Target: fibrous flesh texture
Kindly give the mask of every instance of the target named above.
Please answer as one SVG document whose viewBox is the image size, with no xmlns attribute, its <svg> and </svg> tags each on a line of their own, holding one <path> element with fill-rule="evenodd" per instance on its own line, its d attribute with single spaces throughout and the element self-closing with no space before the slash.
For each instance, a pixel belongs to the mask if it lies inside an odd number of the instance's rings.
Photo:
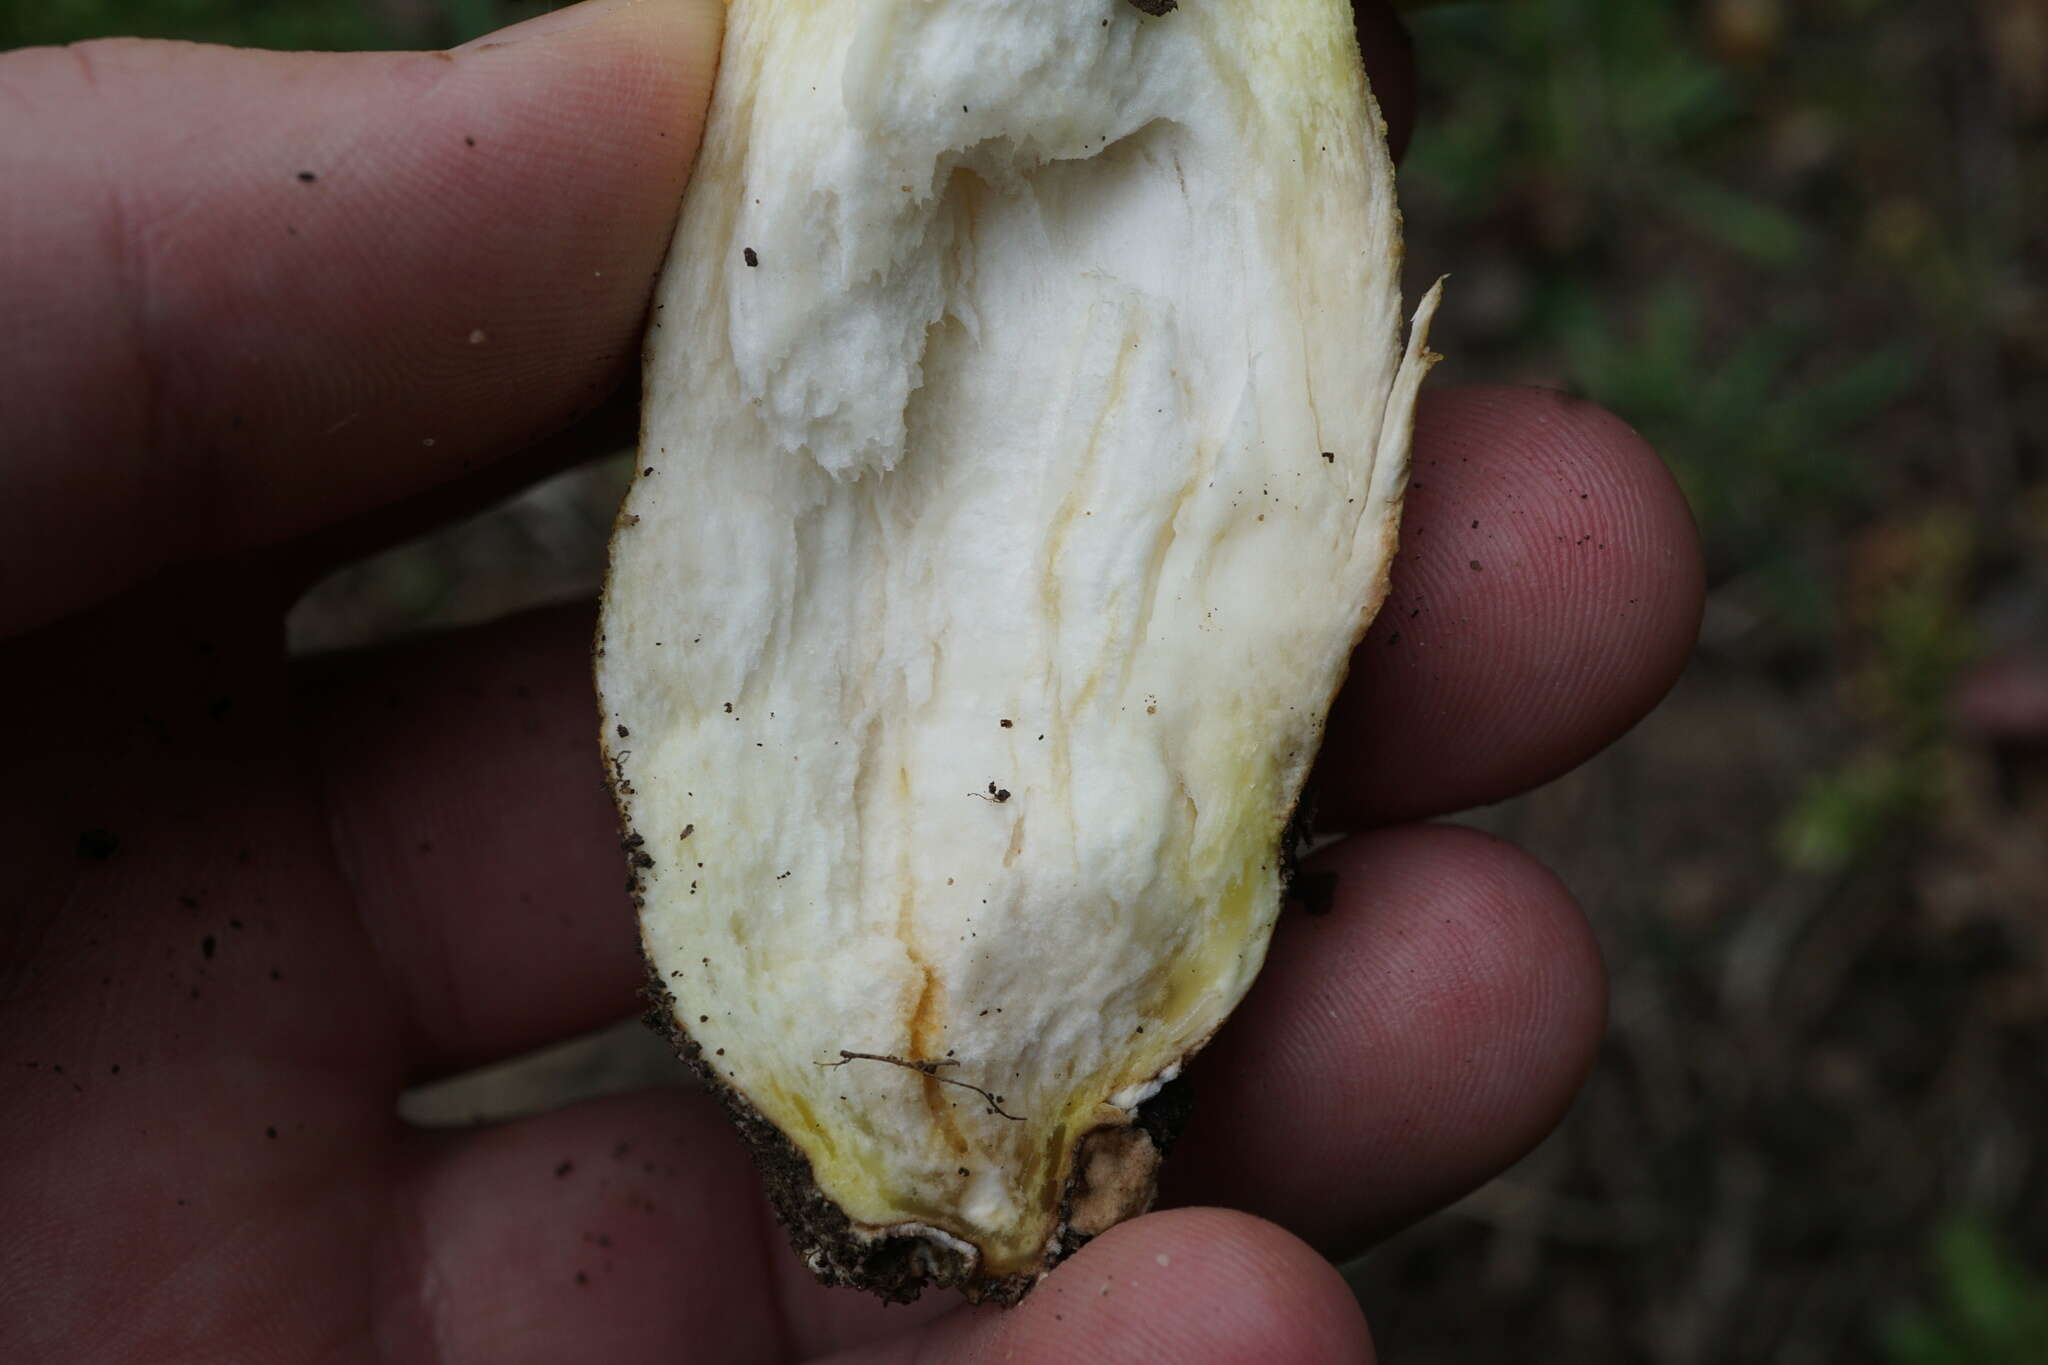
<svg viewBox="0 0 2048 1365">
<path fill-rule="evenodd" d="M 1257 973 L 1283 894 L 1285 836 L 1351 650 L 1386 590 L 1429 299 L 1404 347 L 1391 167 L 1343 0 L 1191 0 L 1156 18 L 1121 0 L 734 0 L 708 132 L 658 297 L 647 362 L 642 467 L 620 519 L 598 650 L 604 733 L 637 873 L 643 939 L 671 1026 L 761 1149 L 799 1248 L 823 1277 L 901 1296 L 930 1281 L 1013 1299 L 1074 1245 L 1148 1203 L 1162 1135 L 1142 1108 L 1219 1027 Z"/>
</svg>

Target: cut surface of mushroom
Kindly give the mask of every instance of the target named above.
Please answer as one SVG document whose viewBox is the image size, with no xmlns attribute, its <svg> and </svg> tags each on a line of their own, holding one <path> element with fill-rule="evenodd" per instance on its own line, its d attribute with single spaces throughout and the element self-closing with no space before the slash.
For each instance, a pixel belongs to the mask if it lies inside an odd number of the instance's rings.
<svg viewBox="0 0 2048 1365">
<path fill-rule="evenodd" d="M 1237 1005 L 1259 968 L 1284 890 L 1286 833 L 1351 651 L 1386 590 L 1432 294 L 1404 328 L 1392 171 L 1343 0 L 1192 0 L 1154 18 L 1126 0 L 733 0 L 714 110 L 653 315 L 640 468 L 616 533 L 597 658 L 605 743 L 634 866 L 643 940 L 672 1030 L 756 1143 L 798 1247 L 822 1277 L 902 1297 L 929 1281 L 1014 1299 L 1074 1244 L 1147 1206 L 1166 1133 L 1146 1109 Z"/>
</svg>

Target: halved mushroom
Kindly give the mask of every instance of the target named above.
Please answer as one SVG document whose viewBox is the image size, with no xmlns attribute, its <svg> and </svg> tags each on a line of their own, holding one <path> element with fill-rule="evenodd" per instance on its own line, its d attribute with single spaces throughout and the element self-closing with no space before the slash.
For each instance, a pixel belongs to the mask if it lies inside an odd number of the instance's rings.
<svg viewBox="0 0 2048 1365">
<path fill-rule="evenodd" d="M 1393 173 L 1344 0 L 1193 0 L 1158 17 L 1126 0 L 734 0 L 709 128 L 658 300 L 647 359 L 642 468 L 617 529 L 597 662 L 606 742 L 666 1024 L 754 1141 L 798 1248 L 821 1277 L 902 1298 L 931 1282 L 1013 1300 L 1076 1244 L 1148 1206 L 1166 1133 L 1155 1098 L 1223 1022 L 1258 972 L 1284 890 L 1286 833 L 1350 653 L 1386 590 L 1432 292 L 1403 346 Z"/>
</svg>

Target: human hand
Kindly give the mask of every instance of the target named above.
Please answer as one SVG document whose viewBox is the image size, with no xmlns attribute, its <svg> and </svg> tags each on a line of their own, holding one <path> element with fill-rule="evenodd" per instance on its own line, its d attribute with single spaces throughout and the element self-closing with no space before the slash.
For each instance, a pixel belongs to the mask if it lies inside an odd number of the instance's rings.
<svg viewBox="0 0 2048 1365">
<path fill-rule="evenodd" d="M 0 1200 L 10 1233 L 0 1275 L 0 1356 L 10 1359 L 739 1359 L 848 1353 L 847 1359 L 1348 1360 L 1370 1350 L 1355 1304 L 1329 1264 L 1501 1170 L 1554 1124 L 1593 1058 L 1604 999 L 1596 948 L 1565 891 L 1529 859 L 1476 833 L 1408 822 L 1510 794 L 1572 767 L 1633 723 L 1676 676 L 1698 616 L 1701 583 L 1690 518 L 1656 459 L 1611 417 L 1549 394 L 1442 392 L 1424 402 L 1396 586 L 1336 716 L 1320 773 L 1324 815 L 1357 830 L 1310 866 L 1337 876 L 1332 914 L 1288 916 L 1255 992 L 1197 1068 L 1198 1112 L 1168 1176 L 1179 1207 L 1112 1229 L 1007 1314 L 928 1298 L 906 1310 L 819 1288 L 785 1247 L 738 1144 L 708 1098 L 684 1090 L 610 1098 L 475 1132 L 419 1133 L 393 1113 L 402 1086 L 557 1040 L 632 1012 L 640 973 L 593 736 L 586 611 L 554 611 L 342 660 L 287 661 L 281 612 L 320 570 L 568 458 L 582 438 L 563 429 L 629 372 L 714 69 L 719 4 L 607 2 L 559 14 L 449 55 L 289 56 L 129 42 L 0 56 L 0 356 L 0 666 L 8 779 L 0 840 L 15 899 L 0 926 Z"/>
</svg>

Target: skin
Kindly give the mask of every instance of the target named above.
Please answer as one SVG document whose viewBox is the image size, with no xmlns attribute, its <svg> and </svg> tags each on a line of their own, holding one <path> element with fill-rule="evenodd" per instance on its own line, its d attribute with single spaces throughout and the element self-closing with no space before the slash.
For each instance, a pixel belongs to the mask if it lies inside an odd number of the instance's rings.
<svg viewBox="0 0 2048 1365">
<path fill-rule="evenodd" d="M 9 437 L 0 457 L 0 751 L 9 756 L 0 852 L 13 892 L 0 923 L 0 1355 L 8 1359 L 521 1361 L 577 1359 L 1352 1360 L 1370 1357 L 1366 1324 L 1326 1256 L 1345 1256 L 1491 1177 L 1554 1125 L 1591 1064 L 1605 1008 L 1599 953 L 1567 891 L 1524 854 L 1471 832 L 1415 822 L 1549 780 L 1613 741 L 1667 690 L 1694 638 L 1702 589 L 1689 514 L 1656 457 L 1612 416 L 1547 393 L 1434 391 L 1422 409 L 1407 534 L 1389 609 L 1364 647 L 1321 767 L 1324 810 L 1357 831 L 1318 858 L 1339 880 L 1330 914 L 1288 916 L 1255 994 L 1197 1069 L 1201 1103 L 1160 1212 L 1112 1230 L 1007 1315 L 933 1297 L 904 1310 L 817 1288 L 781 1242 L 738 1144 L 708 1101 L 686 1090 L 614 1097 L 479 1131 L 419 1133 L 393 1115 L 402 1086 L 551 1042 L 634 1011 L 639 974 L 592 730 L 586 607 L 536 613 L 436 640 L 308 663 L 283 656 L 280 615 L 310 576 L 603 446 L 630 416 L 632 358 L 713 73 L 719 4 L 600 0 L 447 55 L 287 56 L 124 41 L 0 56 L 0 403 Z"/>
</svg>

